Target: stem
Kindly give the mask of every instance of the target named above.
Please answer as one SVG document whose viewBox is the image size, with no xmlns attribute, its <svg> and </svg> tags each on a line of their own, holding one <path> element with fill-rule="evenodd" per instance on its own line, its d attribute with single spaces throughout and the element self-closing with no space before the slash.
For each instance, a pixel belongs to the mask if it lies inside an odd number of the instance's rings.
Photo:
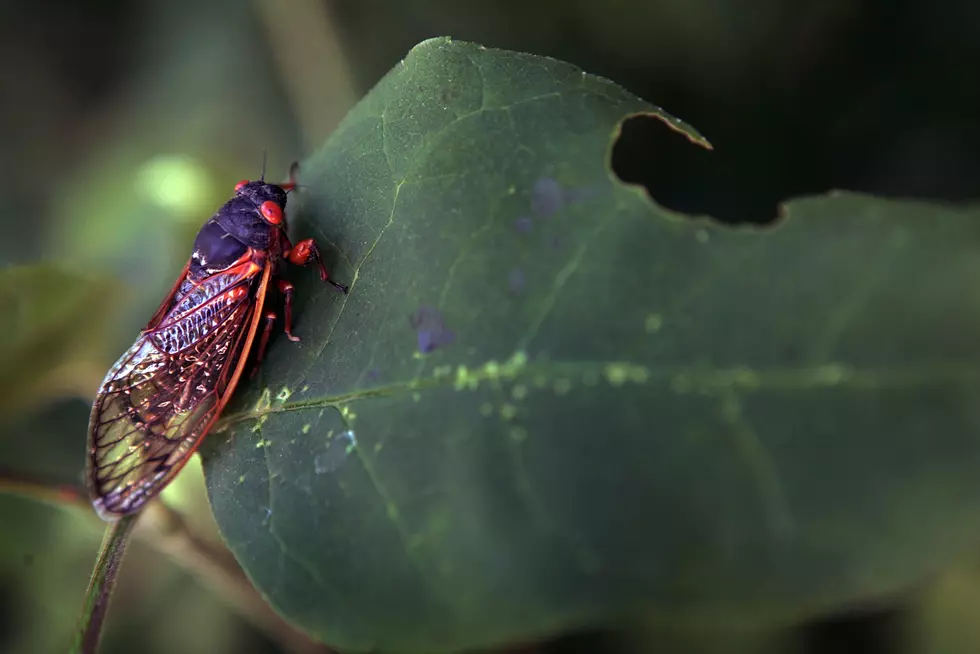
<svg viewBox="0 0 980 654">
<path fill-rule="evenodd" d="M 319 0 L 295 0 L 289 3 L 273 3 L 257 0 L 252 4 L 265 29 L 273 61 L 278 69 L 287 100 L 291 104 L 299 126 L 308 147 L 317 147 L 337 126 L 357 100 L 358 95 L 337 31 L 331 7 Z"/>
<path fill-rule="evenodd" d="M 124 553 L 139 514 L 123 517 L 107 526 L 86 594 L 81 614 L 70 650 L 70 654 L 96 654 L 103 625 Z"/>
<path fill-rule="evenodd" d="M 10 471 L 0 468 L 0 493 L 12 494 L 30 498 L 57 506 L 63 506 L 67 505 L 89 507 L 87 495 L 85 488 L 79 485 L 63 484 L 44 479 Z"/>
<path fill-rule="evenodd" d="M 189 572 L 198 582 L 207 587 L 227 602 L 230 607 L 276 642 L 289 654 L 325 654 L 331 651 L 327 646 L 314 641 L 277 614 L 252 585 L 227 548 L 203 538 L 196 533 L 179 512 L 157 499 L 147 505 L 141 513 L 146 515 L 132 536 L 149 545 Z M 57 484 L 0 469 L 0 493 L 17 494 L 64 508 L 83 511 L 95 518 L 85 488 Z"/>
</svg>

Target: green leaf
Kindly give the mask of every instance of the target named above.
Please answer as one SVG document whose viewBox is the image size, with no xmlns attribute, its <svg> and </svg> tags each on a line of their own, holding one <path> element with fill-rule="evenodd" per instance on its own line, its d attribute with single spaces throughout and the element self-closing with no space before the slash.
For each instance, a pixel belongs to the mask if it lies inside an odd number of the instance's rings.
<svg viewBox="0 0 980 654">
<path fill-rule="evenodd" d="M 75 487 L 84 495 L 84 481 L 86 429 L 91 408 L 90 400 L 73 398 L 45 403 L 0 425 L 0 487 L 5 483 L 30 482 L 55 488 L 60 486 Z"/>
<path fill-rule="evenodd" d="M 347 650 L 446 651 L 535 637 L 651 612 L 667 619 L 722 615 L 772 625 L 905 588 L 979 540 L 980 426 L 980 212 L 842 193 L 793 201 L 771 228 L 735 228 L 666 211 L 611 174 L 608 157 L 622 119 L 644 112 L 703 144 L 695 131 L 609 82 L 557 61 L 437 38 L 419 45 L 355 108 L 318 154 L 303 164 L 304 200 L 292 213 L 297 236 L 318 238 L 338 280 L 353 284 L 345 298 L 304 270 L 295 272 L 297 345 L 276 335 L 261 373 L 239 393 L 209 445 L 205 463 L 210 500 L 223 535 L 256 585 L 285 616 L 325 642 Z"/>
</svg>

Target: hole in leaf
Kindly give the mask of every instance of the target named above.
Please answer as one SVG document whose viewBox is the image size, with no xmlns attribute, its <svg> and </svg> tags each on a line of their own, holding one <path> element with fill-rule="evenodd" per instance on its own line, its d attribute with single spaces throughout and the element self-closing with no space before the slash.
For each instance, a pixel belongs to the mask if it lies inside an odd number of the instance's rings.
<svg viewBox="0 0 980 654">
<path fill-rule="evenodd" d="M 623 182 L 642 185 L 658 204 L 670 210 L 701 217 L 707 215 L 726 224 L 752 223 L 765 224 L 774 222 L 778 215 L 777 205 L 784 198 L 781 194 L 765 191 L 765 181 L 751 178 L 761 173 L 749 170 L 728 157 L 717 142 L 712 150 L 694 143 L 684 134 L 667 125 L 661 118 L 651 115 L 635 115 L 624 120 L 612 152 L 611 164 L 614 172 Z"/>
</svg>

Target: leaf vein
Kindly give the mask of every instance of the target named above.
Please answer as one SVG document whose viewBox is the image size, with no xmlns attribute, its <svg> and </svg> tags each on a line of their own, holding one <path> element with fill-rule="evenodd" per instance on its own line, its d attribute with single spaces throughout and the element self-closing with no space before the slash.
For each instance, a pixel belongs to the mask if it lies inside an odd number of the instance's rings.
<svg viewBox="0 0 980 654">
<path fill-rule="evenodd" d="M 267 473 L 267 504 L 269 515 L 267 530 L 279 547 L 281 555 L 288 557 L 303 569 L 324 591 L 339 597 L 337 590 L 329 586 L 314 565 L 288 548 L 285 542 L 275 528 L 277 513 L 275 509 L 275 494 L 273 484 L 273 472 L 269 452 L 271 445 L 267 445 L 263 448 L 263 454 L 265 461 Z"/>
<path fill-rule="evenodd" d="M 642 372 L 643 384 L 674 389 L 678 392 L 710 394 L 730 388 L 744 393 L 764 391 L 800 392 L 823 388 L 836 388 L 868 392 L 950 384 L 980 384 L 980 363 L 969 361 L 935 365 L 911 365 L 889 368 L 854 368 L 839 363 L 797 368 L 774 368 L 758 371 L 747 367 L 734 367 L 711 370 L 690 366 L 647 366 L 619 361 L 542 361 L 527 364 L 513 377 L 523 379 L 553 373 L 552 380 L 604 375 L 610 365 L 633 366 Z M 222 431 L 239 422 L 275 413 L 336 407 L 353 402 L 453 385 L 456 381 L 451 375 L 395 383 L 322 398 L 283 403 L 266 408 L 225 415 L 215 427 L 215 431 Z M 470 379 L 479 383 L 494 378 L 494 374 L 482 369 L 470 371 Z"/>
<path fill-rule="evenodd" d="M 737 395 L 730 389 L 722 394 L 721 403 L 722 417 L 730 428 L 737 450 L 747 465 L 755 484 L 770 532 L 777 541 L 784 541 L 790 538 L 796 530 L 795 522 L 783 483 L 778 472 L 773 458 L 755 430 L 745 421 Z"/>
<path fill-rule="evenodd" d="M 846 299 L 839 306 L 836 311 L 832 312 L 825 324 L 822 334 L 817 338 L 811 353 L 811 360 L 815 362 L 826 361 L 831 355 L 847 328 L 866 305 L 868 298 L 886 279 L 886 274 L 895 264 L 907 241 L 901 234 L 895 234 L 886 243 L 886 247 L 881 249 L 881 254 L 873 265 L 869 267 L 868 273 L 859 282 L 852 285 Z"/>
<path fill-rule="evenodd" d="M 541 303 L 539 310 L 532 323 L 523 337 L 518 341 L 518 350 L 527 350 L 529 343 L 533 340 L 541 326 L 553 308 L 559 294 L 568 280 L 574 273 L 581 263 L 588 248 L 608 222 L 608 218 L 600 221 L 579 247 L 574 255 L 558 273 L 556 280 L 548 294 Z"/>
</svg>

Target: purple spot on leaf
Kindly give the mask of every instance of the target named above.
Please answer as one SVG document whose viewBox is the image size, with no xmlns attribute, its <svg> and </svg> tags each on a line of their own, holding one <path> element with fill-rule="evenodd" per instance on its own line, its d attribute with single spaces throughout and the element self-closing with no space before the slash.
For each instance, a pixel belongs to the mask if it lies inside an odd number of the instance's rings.
<svg viewBox="0 0 980 654">
<path fill-rule="evenodd" d="M 366 380 L 371 381 L 376 381 L 380 377 L 380 373 L 378 369 L 374 368 L 368 370 L 365 376 Z"/>
<path fill-rule="evenodd" d="M 529 216 L 522 216 L 515 220 L 515 227 L 518 231 L 523 233 L 527 233 L 531 231 L 533 225 L 532 220 Z"/>
<path fill-rule="evenodd" d="M 451 344 L 455 339 L 454 331 L 444 328 L 438 329 L 420 329 L 417 334 L 418 350 L 423 353 L 430 353 L 440 347 Z"/>
<path fill-rule="evenodd" d="M 429 353 L 440 347 L 451 344 L 455 339 L 455 333 L 446 327 L 443 316 L 436 308 L 422 306 L 410 318 L 410 324 L 417 333 L 418 350 L 423 353 Z"/>
<path fill-rule="evenodd" d="M 510 271 L 508 278 L 508 285 L 510 292 L 516 294 L 524 290 L 526 282 L 524 271 L 519 268 L 515 268 Z"/>
<path fill-rule="evenodd" d="M 531 200 L 532 211 L 536 214 L 542 216 L 549 216 L 560 210 L 565 203 L 564 191 L 561 186 L 556 180 L 549 178 L 540 178 L 534 185 L 532 189 Z"/>
</svg>

